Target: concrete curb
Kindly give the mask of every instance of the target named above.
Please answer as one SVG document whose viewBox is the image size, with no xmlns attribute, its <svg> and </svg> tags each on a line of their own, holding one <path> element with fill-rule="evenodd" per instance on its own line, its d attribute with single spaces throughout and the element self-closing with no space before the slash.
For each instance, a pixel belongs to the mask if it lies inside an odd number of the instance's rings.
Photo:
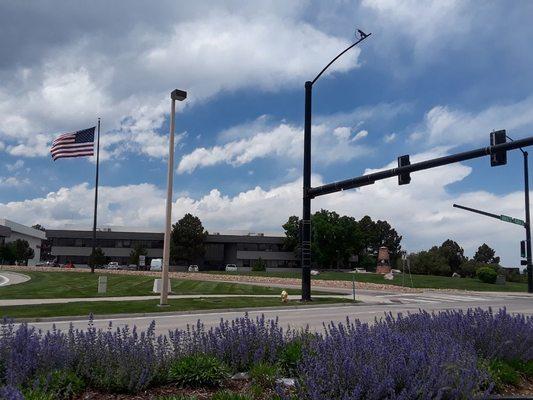
<svg viewBox="0 0 533 400">
<path fill-rule="evenodd" d="M 355 302 L 357 303 L 335 303 L 315 305 L 306 303 L 302 304 L 286 306 L 260 307 L 232 308 L 201 310 L 192 310 L 165 312 L 143 313 L 117 314 L 106 314 L 93 316 L 95 321 L 114 319 L 122 319 L 144 317 L 171 316 L 175 316 L 195 314 L 213 314 L 231 312 L 253 312 L 265 310 L 287 310 L 303 308 L 327 308 L 337 304 L 344 307 L 356 307 L 362 305 L 373 305 L 368 303 Z M 78 321 L 88 320 L 88 316 L 61 316 L 58 317 L 24 318 L 14 318 L 9 320 L 15 323 L 55 322 Z"/>
</svg>

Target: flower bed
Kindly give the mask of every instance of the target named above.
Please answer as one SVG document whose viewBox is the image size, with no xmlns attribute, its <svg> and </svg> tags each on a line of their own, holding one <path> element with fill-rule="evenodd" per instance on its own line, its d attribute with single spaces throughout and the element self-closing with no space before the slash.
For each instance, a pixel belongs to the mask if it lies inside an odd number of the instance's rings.
<svg viewBox="0 0 533 400">
<path fill-rule="evenodd" d="M 87 330 L 78 330 L 41 332 L 25 325 L 15 327 L 5 320 L 0 326 L 0 399 L 33 399 L 110 398 L 108 394 L 122 394 L 120 398 L 201 399 L 333 399 L 460 399 L 483 398 L 491 393 L 513 390 L 533 379 L 533 318 L 508 314 L 504 309 L 497 312 L 477 310 L 449 311 L 431 314 L 425 312 L 394 318 L 390 315 L 372 325 L 363 324 L 358 321 L 326 325 L 322 334 L 282 329 L 276 320 L 241 318 L 231 321 L 222 321 L 216 328 L 206 329 L 201 323 L 161 336 L 154 335 L 154 324 L 145 332 L 124 328 L 96 330 L 90 322 Z M 238 389 L 241 395 L 216 392 L 225 388 Z M 240 381 L 230 380 L 234 373 L 248 371 Z M 284 377 L 295 377 L 295 385 L 288 385 L 280 380 Z M 197 397 L 183 397 L 188 393 L 195 393 Z"/>
</svg>

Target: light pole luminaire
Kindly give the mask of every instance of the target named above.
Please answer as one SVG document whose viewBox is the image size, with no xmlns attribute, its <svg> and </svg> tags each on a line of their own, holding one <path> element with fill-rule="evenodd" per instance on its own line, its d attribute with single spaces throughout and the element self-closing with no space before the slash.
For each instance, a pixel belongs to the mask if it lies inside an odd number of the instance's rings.
<svg viewBox="0 0 533 400">
<path fill-rule="evenodd" d="M 168 306 L 169 272 L 170 244 L 171 236 L 172 199 L 173 195 L 174 156 L 175 117 L 175 102 L 185 100 L 187 96 L 187 92 L 177 89 L 176 89 L 171 92 L 171 115 L 170 122 L 169 145 L 168 165 L 167 186 L 166 213 L 163 255 L 161 291 L 160 302 L 160 306 Z"/>
<path fill-rule="evenodd" d="M 311 131 L 312 109 L 312 89 L 313 85 L 320 77 L 339 57 L 371 35 L 358 30 L 360 36 L 358 40 L 340 53 L 328 63 L 314 79 L 315 80 L 305 82 L 305 109 L 304 132 L 303 194 L 303 204 L 301 234 L 301 250 L 302 272 L 302 301 L 311 301 L 311 201 L 312 197 L 309 192 L 311 188 Z"/>
</svg>

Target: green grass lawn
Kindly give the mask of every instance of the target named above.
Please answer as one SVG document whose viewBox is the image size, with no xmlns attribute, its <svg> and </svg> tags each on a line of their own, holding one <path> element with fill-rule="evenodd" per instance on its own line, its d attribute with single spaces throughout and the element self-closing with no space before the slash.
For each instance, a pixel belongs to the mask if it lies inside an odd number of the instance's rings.
<svg viewBox="0 0 533 400">
<path fill-rule="evenodd" d="M 105 275 L 101 273 L 49 272 L 23 272 L 32 278 L 27 282 L 10 286 L 0 287 L 0 299 L 60 298 L 87 297 L 98 297 L 97 289 L 98 275 Z M 171 286 L 174 294 L 210 294 L 275 295 L 279 295 L 282 289 L 233 283 L 181 280 L 172 279 Z M 146 276 L 111 274 L 104 274 L 108 277 L 107 292 L 104 296 L 132 296 L 153 295 L 152 289 L 155 276 Z M 292 289 L 287 289 L 288 294 L 299 294 L 300 290 Z"/>
<path fill-rule="evenodd" d="M 0 317 L 19 318 L 33 318 L 67 316 L 75 316 L 104 315 L 128 313 L 148 313 L 181 311 L 222 309 L 233 308 L 266 307 L 279 306 L 283 305 L 279 298 L 219 298 L 170 299 L 168 307 L 158 307 L 159 301 L 155 300 L 78 302 L 59 304 L 48 304 L 1 307 Z M 313 304 L 353 303 L 352 300 L 332 298 L 315 298 Z M 291 300 L 287 305 L 295 305 L 302 304 L 297 300 Z"/>
<path fill-rule="evenodd" d="M 527 283 L 522 283 L 506 282 L 506 285 L 487 284 L 473 278 L 456 278 L 426 275 L 412 275 L 413 287 L 420 288 L 455 289 L 461 290 L 482 291 L 521 292 L 527 292 Z M 385 280 L 382 275 L 369 273 L 367 274 L 355 274 L 355 281 L 402 286 L 402 277 L 397 275 L 394 281 Z M 300 272 L 211 272 L 222 274 L 237 274 L 253 276 L 271 276 L 285 278 L 301 278 Z M 312 276 L 312 280 L 346 280 L 351 281 L 354 274 L 343 272 L 322 272 L 317 276 Z M 411 280 L 407 274 L 405 277 L 405 286 L 411 286 Z"/>
</svg>

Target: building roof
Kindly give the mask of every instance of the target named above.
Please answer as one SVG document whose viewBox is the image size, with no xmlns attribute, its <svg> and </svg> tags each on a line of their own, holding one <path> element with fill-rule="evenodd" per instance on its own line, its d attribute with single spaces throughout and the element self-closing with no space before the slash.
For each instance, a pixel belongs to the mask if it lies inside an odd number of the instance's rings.
<svg viewBox="0 0 533 400">
<path fill-rule="evenodd" d="M 209 234 L 206 240 L 207 243 L 274 243 L 278 244 L 283 242 L 283 237 L 279 236 L 247 235 L 235 235 Z M 97 237 L 103 239 L 139 240 L 163 240 L 164 236 L 163 232 L 135 232 L 113 231 L 106 230 L 102 231 L 97 231 Z M 70 238 L 81 239 L 92 238 L 92 230 L 57 230 L 51 229 L 46 231 L 47 238 Z"/>
<path fill-rule="evenodd" d="M 40 230 L 17 223 L 7 219 L 0 219 L 0 226 L 7 227 L 5 228 L 11 229 L 9 233 L 14 232 L 32 237 L 38 238 L 43 240 L 46 239 L 46 233 Z M 4 228 L 4 232 L 8 232 L 5 230 Z"/>
</svg>

